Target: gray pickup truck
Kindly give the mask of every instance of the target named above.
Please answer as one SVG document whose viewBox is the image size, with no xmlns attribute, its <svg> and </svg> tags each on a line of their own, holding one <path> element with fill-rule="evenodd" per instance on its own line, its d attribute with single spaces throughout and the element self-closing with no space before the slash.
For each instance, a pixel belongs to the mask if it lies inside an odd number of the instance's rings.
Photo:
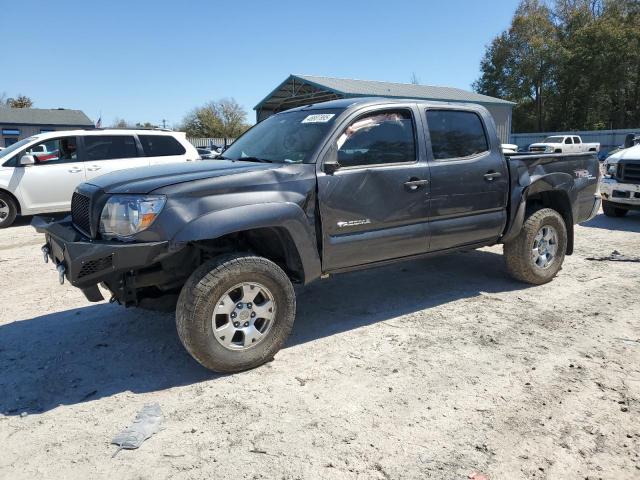
<svg viewBox="0 0 640 480">
<path fill-rule="evenodd" d="M 252 368 L 270 360 L 284 344 L 295 319 L 296 302 L 293 284 L 304 285 L 333 274 L 422 257 L 502 243 L 508 270 L 517 280 L 539 285 L 551 280 L 574 249 L 573 225 L 593 217 L 601 204 L 597 192 L 599 168 L 595 154 L 503 154 L 491 115 L 482 106 L 379 98 L 339 100 L 297 108 L 271 116 L 245 133 L 215 161 L 167 165 L 114 172 L 80 185 L 73 196 L 71 216 L 59 221 L 35 217 L 33 226 L 46 237 L 43 253 L 56 264 L 62 283 L 66 278 L 92 301 L 103 300 L 99 284 L 121 305 L 136 306 L 144 299 L 179 293 L 176 313 L 178 336 L 191 355 L 206 368 L 225 373 Z"/>
</svg>

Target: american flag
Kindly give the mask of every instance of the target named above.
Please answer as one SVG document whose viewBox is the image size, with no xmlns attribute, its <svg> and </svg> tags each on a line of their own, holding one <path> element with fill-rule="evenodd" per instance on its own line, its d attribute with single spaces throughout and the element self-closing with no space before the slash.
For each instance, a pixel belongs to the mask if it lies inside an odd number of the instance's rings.
<svg viewBox="0 0 640 480">
<path fill-rule="evenodd" d="M 101 116 L 100 116 L 95 125 L 95 128 L 100 128 L 102 127 L 102 123 Z"/>
</svg>

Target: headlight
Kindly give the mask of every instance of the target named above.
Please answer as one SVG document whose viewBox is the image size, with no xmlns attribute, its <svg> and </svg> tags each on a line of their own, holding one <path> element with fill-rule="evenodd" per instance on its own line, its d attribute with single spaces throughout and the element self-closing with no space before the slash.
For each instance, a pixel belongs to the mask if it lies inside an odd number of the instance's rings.
<svg viewBox="0 0 640 480">
<path fill-rule="evenodd" d="M 154 221 L 166 203 L 166 196 L 161 196 L 113 195 L 107 202 L 102 211 L 100 222 L 100 233 L 106 238 L 127 238 L 148 228 Z"/>
<path fill-rule="evenodd" d="M 611 177 L 615 176 L 617 172 L 617 164 L 610 164 L 605 166 L 605 174 Z"/>
<path fill-rule="evenodd" d="M 553 152 L 554 148 L 555 147 L 551 146 L 547 145 L 545 148 L 545 152 Z"/>
</svg>

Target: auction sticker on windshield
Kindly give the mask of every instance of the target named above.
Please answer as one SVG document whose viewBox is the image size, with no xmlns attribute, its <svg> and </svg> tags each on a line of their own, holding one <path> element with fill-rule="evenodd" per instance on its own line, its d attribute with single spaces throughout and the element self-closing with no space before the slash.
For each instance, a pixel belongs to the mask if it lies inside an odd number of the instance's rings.
<svg viewBox="0 0 640 480">
<path fill-rule="evenodd" d="M 309 115 L 300 122 L 302 123 L 325 123 L 335 116 L 335 114 L 312 114 L 314 115 Z"/>
</svg>

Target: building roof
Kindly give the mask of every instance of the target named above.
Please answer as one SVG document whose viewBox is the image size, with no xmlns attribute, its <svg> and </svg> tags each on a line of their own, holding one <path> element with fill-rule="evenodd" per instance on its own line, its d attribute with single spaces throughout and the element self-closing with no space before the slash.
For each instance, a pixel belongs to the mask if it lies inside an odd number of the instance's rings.
<svg viewBox="0 0 640 480">
<path fill-rule="evenodd" d="M 254 109 L 258 109 L 268 102 L 271 97 L 276 95 L 279 90 L 292 80 L 308 84 L 308 85 L 340 95 L 349 96 L 375 96 L 399 98 L 409 98 L 455 102 L 477 103 L 487 105 L 513 105 L 514 103 L 505 100 L 451 87 L 397 83 L 377 81 L 349 79 L 306 75 L 290 75 L 287 79 L 262 100 Z"/>
<path fill-rule="evenodd" d="M 49 125 L 72 126 L 93 126 L 93 122 L 80 110 L 60 109 L 45 109 L 23 108 L 0 108 L 0 124 L 25 125 Z"/>
</svg>

